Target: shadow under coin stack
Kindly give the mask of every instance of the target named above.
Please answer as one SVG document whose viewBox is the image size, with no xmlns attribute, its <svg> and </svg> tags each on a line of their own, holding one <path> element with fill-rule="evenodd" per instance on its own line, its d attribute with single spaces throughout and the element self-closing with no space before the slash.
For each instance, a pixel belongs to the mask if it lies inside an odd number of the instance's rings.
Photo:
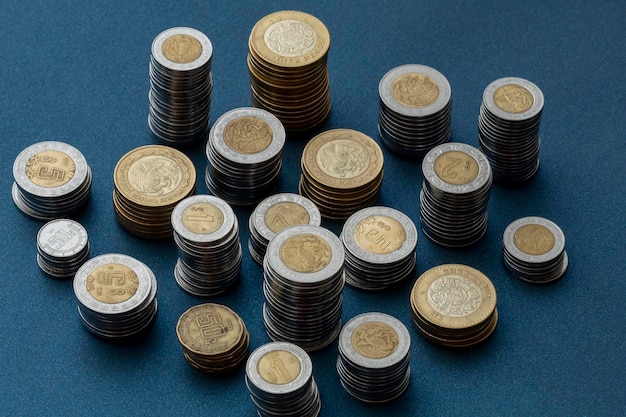
<svg viewBox="0 0 626 417">
<path fill-rule="evenodd" d="M 69 144 L 56 141 L 44 141 L 32 145 L 23 150 L 14 161 L 13 170 L 14 182 L 12 188 L 12 197 L 17 208 L 29 217 L 39 220 L 49 220 L 65 217 L 83 207 L 88 200 L 92 181 L 92 175 L 90 167 L 81 152 Z"/>
<path fill-rule="evenodd" d="M 480 147 L 490 161 L 493 171 L 494 181 L 504 183 L 519 183 L 527 180 L 534 176 L 539 167 L 540 136 L 539 131 L 544 99 L 542 92 L 536 85 L 525 79 L 511 77 L 495 80 L 485 89 L 478 122 Z"/>
<path fill-rule="evenodd" d="M 193 194 L 195 189 L 196 173 L 193 163 L 186 155 L 179 151 L 170 147 L 159 145 L 147 145 L 130 151 L 119 160 L 114 171 L 114 179 L 113 202 L 117 220 L 128 231 L 141 238 L 156 239 L 168 238 L 172 236 L 171 213 L 178 202 Z"/>
<path fill-rule="evenodd" d="M 153 133 L 160 139 L 172 145 L 185 144 L 205 139 L 209 129 L 210 106 L 213 86 L 211 77 L 212 45 L 207 36 L 195 29 L 183 27 L 177 27 L 166 30 L 158 35 L 153 42 L 149 69 L 150 81 L 149 101 L 150 105 L 148 124 Z"/>
<path fill-rule="evenodd" d="M 475 345 L 485 340 L 492 334 L 496 327 L 498 319 L 498 313 L 496 307 L 496 291 L 491 281 L 481 272 L 469 266 L 457 264 L 444 264 L 432 268 L 422 274 L 415 283 L 411 292 L 411 305 L 413 321 L 420 334 L 429 341 L 440 346 L 452 348 L 462 348 Z"/>
<path fill-rule="evenodd" d="M 211 128 L 206 147 L 208 162 L 206 173 L 206 184 L 211 192 L 233 205 L 244 205 L 255 204 L 275 190 L 282 164 L 282 152 L 285 141 L 285 131 L 281 123 L 276 117 L 264 110 L 255 108 L 239 108 L 230 111 L 221 116 Z"/>
<path fill-rule="evenodd" d="M 506 267 L 513 275 L 523 280 L 533 283 L 548 283 L 560 278 L 565 272 L 568 266 L 568 258 L 565 248 L 565 237 L 559 226 L 547 219 L 533 216 L 518 219 L 510 224 L 505 230 L 503 237 L 503 259 Z"/>
<path fill-rule="evenodd" d="M 176 328 L 177 337 L 183 349 L 183 354 L 188 363 L 198 370 L 208 373 L 218 373 L 227 372 L 239 366 L 246 358 L 248 354 L 250 341 L 249 334 L 244 322 L 236 313 L 226 306 L 210 303 L 192 306 L 180 316 Z"/>
<path fill-rule="evenodd" d="M 89 255 L 90 246 L 87 233 L 84 227 L 76 221 L 69 219 L 57 219 L 44 224 L 40 229 L 37 235 L 37 262 L 42 271 L 50 277 L 58 279 L 72 279 L 79 268 L 87 259 Z"/>
<path fill-rule="evenodd" d="M 129 256 L 120 254 L 105 254 L 93 258 L 84 263 L 76 273 L 73 283 L 74 292 L 78 302 L 78 310 L 84 326 L 92 333 L 103 338 L 116 339 L 127 337 L 137 334 L 151 324 L 157 313 L 157 280 L 151 269 L 141 262 Z"/>
<path fill-rule="evenodd" d="M 174 208 L 171 218 L 174 231 L 174 240 L 177 246 L 179 257 L 174 269 L 174 276 L 181 288 L 193 295 L 204 297 L 216 295 L 225 291 L 238 279 L 242 263 L 242 249 L 239 238 L 238 221 L 231 207 L 224 201 L 217 197 L 206 195 L 197 195 L 186 198 Z"/>
<path fill-rule="evenodd" d="M 273 342 L 261 346 L 252 353 L 247 361 L 245 381 L 252 400 L 255 405 L 259 416 L 268 417 L 293 416 L 304 417 L 315 417 L 319 415 L 321 408 L 321 400 L 318 388 L 312 374 L 312 362 L 308 354 L 301 348 L 293 344 L 285 342 Z"/>
<path fill-rule="evenodd" d="M 413 157 L 421 157 L 433 147 L 449 141 L 451 136 L 451 87 L 444 75 L 430 67 L 417 64 L 408 64 L 394 68 L 384 75 L 379 84 L 379 92 L 380 104 L 378 129 L 383 142 L 389 149 L 401 155 Z"/>
<path fill-rule="evenodd" d="M 485 234 L 488 222 L 487 208 L 492 182 L 492 176 L 489 160 L 477 149 L 463 143 L 447 143 L 433 148 L 422 160 L 422 169 L 424 178 L 420 198 L 420 218 L 424 234 L 434 243 L 447 247 L 466 247 L 476 242 Z"/>
<path fill-rule="evenodd" d="M 279 233 L 270 241 L 264 261 L 264 276 L 263 289 L 265 300 L 263 312 L 266 331 L 272 340 L 291 342 L 310 352 L 324 348 L 335 340 L 341 329 L 342 295 L 344 284 L 343 271 L 344 251 L 340 241 L 331 231 L 321 227 L 305 225 L 290 227 Z"/>
<path fill-rule="evenodd" d="M 301 11 L 279 11 L 266 16 L 257 22 L 251 32 L 249 40 L 248 68 L 249 72 L 253 105 L 268 111 L 280 119 L 288 133 L 307 131 L 323 124 L 331 110 L 330 87 L 327 66 L 327 58 L 330 45 L 330 35 L 324 24 L 315 17 Z"/>
<path fill-rule="evenodd" d="M 302 173 L 299 184 L 299 193 L 311 199 L 318 207 L 323 218 L 331 220 L 345 220 L 358 210 L 370 206 L 378 200 L 383 178 L 383 154 L 379 146 L 372 138 L 358 131 L 347 129 L 333 129 L 319 134 L 310 140 L 304 148 L 301 161 L 301 167 Z"/>
</svg>

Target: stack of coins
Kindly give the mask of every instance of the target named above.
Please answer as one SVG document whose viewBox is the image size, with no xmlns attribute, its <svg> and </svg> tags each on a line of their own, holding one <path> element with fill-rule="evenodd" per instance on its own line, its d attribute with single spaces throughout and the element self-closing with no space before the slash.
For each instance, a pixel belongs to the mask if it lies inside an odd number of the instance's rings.
<svg viewBox="0 0 626 417">
<path fill-rule="evenodd" d="M 57 219 L 44 224 L 40 229 L 37 235 L 37 262 L 42 271 L 47 275 L 53 278 L 62 279 L 69 279 L 73 278 L 76 272 L 87 259 L 89 255 L 90 246 L 87 233 L 84 227 L 76 221 L 69 219 Z"/>
<path fill-rule="evenodd" d="M 315 417 L 319 415 L 321 408 L 321 401 L 319 392 L 312 374 L 312 363 L 308 354 L 298 346 L 285 342 L 272 342 L 257 348 L 247 360 L 245 381 L 251 397 L 259 416 L 275 417 L 284 416 Z"/>
<path fill-rule="evenodd" d="M 330 113 L 331 104 L 330 95 L 330 86 L 327 67 L 327 58 L 330 45 L 330 35 L 324 24 L 315 17 L 301 11 L 279 11 L 266 16 L 257 22 L 250 33 L 249 42 L 248 67 L 250 79 L 253 106 L 267 110 L 280 119 L 288 132 L 297 132 L 310 130 L 322 124 Z"/>
<path fill-rule="evenodd" d="M 164 31 L 155 38 L 152 44 L 149 70 L 150 82 L 149 98 L 150 108 L 148 119 L 148 124 L 153 133 L 162 140 L 171 144 L 184 144 L 197 141 L 206 137 L 209 127 L 209 118 L 212 89 L 211 67 L 213 50 L 211 42 L 206 35 L 195 29 L 184 27 L 176 27 Z"/>
<path fill-rule="evenodd" d="M 276 117 L 264 110 L 253 108 L 238 108 L 225 113 L 215 123 L 211 129 L 206 147 L 208 162 L 206 173 L 206 185 L 212 193 L 235 205 L 255 204 L 268 195 L 275 189 L 282 165 L 282 152 L 285 141 L 285 131 L 281 123 Z"/>
<path fill-rule="evenodd" d="M 503 237 L 503 259 L 506 267 L 513 275 L 523 280 L 534 283 L 544 283 L 551 282 L 561 277 L 565 272 L 568 266 L 568 258 L 565 248 L 565 238 L 563 232 L 554 222 L 541 217 L 531 216 L 518 219 L 510 224 L 505 230 Z"/>
<path fill-rule="evenodd" d="M 400 282 L 414 273 L 416 262 L 416 247 L 418 240 L 418 232 L 412 220 L 402 212 L 388 207 L 369 207 L 361 210 L 352 215 L 344 224 L 340 238 L 345 248 L 345 274 L 346 283 L 353 287 L 365 290 L 382 290 Z"/>
<path fill-rule="evenodd" d="M 181 288 L 194 295 L 205 297 L 211 296 L 224 292 L 238 279 L 242 263 L 242 249 L 239 237 L 238 221 L 231 207 L 224 201 L 217 197 L 206 195 L 195 195 L 182 200 L 174 209 L 171 216 L 174 233 L 174 240 L 177 246 L 179 256 L 174 271 L 175 278 Z"/>
<path fill-rule="evenodd" d="M 382 183 L 383 177 L 383 155 L 379 146 L 373 139 L 358 131 L 347 129 L 335 129 L 320 133 L 309 141 L 303 151 L 301 162 L 302 175 L 299 184 L 299 193 L 311 199 L 318 207 L 323 217 L 330 220 L 344 220 L 360 209 L 370 206 L 377 201 Z"/>
<path fill-rule="evenodd" d="M 359 400 L 369 403 L 381 403 L 390 401 L 401 395 L 409 385 L 410 377 L 410 335 L 404 324 L 394 317 L 381 313 L 373 312 L 359 315 L 348 321 L 341 331 L 338 345 L 339 353 L 336 367 L 339 375 L 341 384 L 349 394 Z"/>
<path fill-rule="evenodd" d="M 484 92 L 478 122 L 480 147 L 490 161 L 493 171 L 494 180 L 503 183 L 520 183 L 533 177 L 539 168 L 539 159 L 540 141 L 539 130 L 544 101 L 543 94 L 537 86 L 528 80 L 512 77 L 497 80 L 488 85 Z"/>
<path fill-rule="evenodd" d="M 287 193 L 281 193 L 268 197 L 259 203 L 249 218 L 249 225 L 250 235 L 248 243 L 248 247 L 252 257 L 257 263 L 262 264 L 266 252 L 267 246 L 276 234 L 288 227 L 298 225 L 305 225 L 320 226 L 321 222 L 321 216 L 318 208 L 307 198 L 297 194 Z"/>
<path fill-rule="evenodd" d="M 180 316 L 176 328 L 177 337 L 183 349 L 183 354 L 188 363 L 198 370 L 209 373 L 227 372 L 241 365 L 248 355 L 250 337 L 244 322 L 236 313 L 226 306 L 210 303 L 192 306 Z"/>
<path fill-rule="evenodd" d="M 493 332 L 497 325 L 498 317 L 496 306 L 496 294 L 495 289 L 489 278 L 479 271 L 469 266 L 457 264 L 445 264 L 431 268 L 420 276 L 414 285 L 411 294 L 411 305 L 413 321 L 419 332 L 424 338 L 433 343 L 441 346 L 453 348 L 461 348 L 475 345 L 487 339 Z"/>
<path fill-rule="evenodd" d="M 93 258 L 84 263 L 76 273 L 73 283 L 74 292 L 78 302 L 78 310 L 83 324 L 89 331 L 98 336 L 109 339 L 117 339 L 131 336 L 137 334 L 151 324 L 157 313 L 157 282 L 154 273 L 143 263 L 129 256 L 120 254 L 105 254 Z"/>
<path fill-rule="evenodd" d="M 193 193 L 195 189 L 196 175 L 195 167 L 190 159 L 183 153 L 170 147 L 159 145 L 147 145 L 130 151 L 119 160 L 114 171 L 114 182 L 113 201 L 116 217 L 119 223 L 130 232 L 139 237 L 153 239 L 170 238 L 172 234 L 171 214 L 176 204 Z"/>
<path fill-rule="evenodd" d="M 389 149 L 402 155 L 414 157 L 421 157 L 433 147 L 449 141 L 451 136 L 451 87 L 444 75 L 433 68 L 417 64 L 409 64 L 394 68 L 384 75 L 379 84 L 380 107 L 378 129 L 383 142 Z"/>
<path fill-rule="evenodd" d="M 344 251 L 340 241 L 333 233 L 324 228 L 307 225 L 290 227 L 277 234 L 269 243 L 264 261 L 264 278 L 263 289 L 265 300 L 263 313 L 266 330 L 272 340 L 295 343 L 306 351 L 320 350 L 334 341 L 341 329 Z"/>
<path fill-rule="evenodd" d="M 14 202 L 18 209 L 28 216 L 40 220 L 49 220 L 65 217 L 83 207 L 88 200 L 92 181 L 92 175 L 90 167 L 81 152 L 69 144 L 56 141 L 44 141 L 32 145 L 23 150 L 14 161 L 13 170 L 14 182 L 12 188 L 12 195 Z"/>
<path fill-rule="evenodd" d="M 448 247 L 464 247 L 473 244 L 483 236 L 487 228 L 487 208 L 492 181 L 492 174 L 489 162 L 485 156 L 477 149 L 463 143 L 447 143 L 433 148 L 422 160 L 422 169 L 424 177 L 423 185 L 420 195 L 420 218 L 424 234 L 434 243 Z"/>
</svg>

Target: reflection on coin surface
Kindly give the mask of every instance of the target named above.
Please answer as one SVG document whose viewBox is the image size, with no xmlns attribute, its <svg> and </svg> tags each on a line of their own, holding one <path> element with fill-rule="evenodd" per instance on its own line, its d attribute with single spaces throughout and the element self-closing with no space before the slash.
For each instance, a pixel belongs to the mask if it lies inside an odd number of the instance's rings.
<svg viewBox="0 0 626 417">
<path fill-rule="evenodd" d="M 528 224 L 518 228 L 515 232 L 514 237 L 515 246 L 521 251 L 530 255 L 540 255 L 549 252 L 554 247 L 555 241 L 555 235 L 546 227 L 539 224 Z"/>
<path fill-rule="evenodd" d="M 359 222 L 354 232 L 354 237 L 358 245 L 365 250 L 371 253 L 382 254 L 390 253 L 400 248 L 406 239 L 406 233 L 404 228 L 397 220 L 385 215 L 379 215 L 375 216 L 371 216 Z"/>
<path fill-rule="evenodd" d="M 216 231 L 224 224 L 224 216 L 222 211 L 218 207 L 213 204 L 205 202 L 200 202 L 189 205 L 183 212 L 181 218 L 185 227 L 194 233 L 203 234 L 208 234 Z"/>
<path fill-rule="evenodd" d="M 500 109 L 506 112 L 515 114 L 527 111 L 532 107 L 534 100 L 532 93 L 528 89 L 516 84 L 505 84 L 496 89 L 494 93 L 494 101 Z"/>
<path fill-rule="evenodd" d="M 475 159 L 468 154 L 460 151 L 449 151 L 443 153 L 436 158 L 434 164 L 435 173 L 443 180 L 450 184 L 461 185 L 469 183 L 475 179 L 479 173 L 479 167 Z"/>
<path fill-rule="evenodd" d="M 400 103 L 408 107 L 419 108 L 428 106 L 435 102 L 439 95 L 439 88 L 437 84 L 432 78 L 425 74 L 415 72 L 413 73 L 407 73 L 400 76 L 393 81 L 391 87 L 391 92 L 394 98 Z"/>
<path fill-rule="evenodd" d="M 182 64 L 192 62 L 200 57 L 202 53 L 202 44 L 194 37 L 187 34 L 176 34 L 169 37 L 163 42 L 162 51 L 164 56 L 171 61 Z"/>
<path fill-rule="evenodd" d="M 304 273 L 315 272 L 322 270 L 329 264 L 332 257 L 332 250 L 329 244 L 325 240 L 318 236 L 311 234 L 305 233 L 290 237 L 284 241 L 280 248 L 280 259 L 286 266 L 295 271 Z"/>
<path fill-rule="evenodd" d="M 310 25 L 303 21 L 292 19 L 285 19 L 272 24 L 265 30 L 264 37 L 264 41 L 269 50 L 280 56 L 287 57 L 296 57 L 305 55 L 313 50 L 317 41 L 317 35 L 314 29 Z"/>
<path fill-rule="evenodd" d="M 376 321 L 372 321 L 363 323 L 354 329 L 351 338 L 351 344 L 356 352 L 365 357 L 372 359 L 379 359 L 387 357 L 393 353 L 397 349 L 399 341 L 398 335 L 392 327 L 384 323 Z"/>
<path fill-rule="evenodd" d="M 44 187 L 58 187 L 69 182 L 73 176 L 76 170 L 75 162 L 66 154 L 62 152 L 54 150 L 45 150 L 36 154 L 29 159 L 26 165 L 26 175 L 34 184 Z"/>
<path fill-rule="evenodd" d="M 301 374 L 301 364 L 299 359 L 291 352 L 283 350 L 272 350 L 259 358 L 257 366 L 257 371 L 261 378 L 266 381 L 273 384 L 287 384 L 294 381 Z"/>
<path fill-rule="evenodd" d="M 431 307 L 439 313 L 451 317 L 464 317 L 476 311 L 482 302 L 482 292 L 480 287 L 468 277 L 461 275 L 452 274 L 439 277 L 430 284 L 427 291 L 427 300 Z"/>
<path fill-rule="evenodd" d="M 109 304 L 114 304 L 121 303 L 128 300 L 136 293 L 139 283 L 136 273 L 128 266 L 116 263 L 110 263 L 100 266 L 91 271 L 86 281 L 86 285 L 89 292 L 95 299 L 101 302 Z"/>
<path fill-rule="evenodd" d="M 370 166 L 370 154 L 360 143 L 345 139 L 337 139 L 321 146 L 316 155 L 316 161 L 321 170 L 332 177 L 343 179 L 348 179 L 356 177 L 362 174 Z"/>
</svg>

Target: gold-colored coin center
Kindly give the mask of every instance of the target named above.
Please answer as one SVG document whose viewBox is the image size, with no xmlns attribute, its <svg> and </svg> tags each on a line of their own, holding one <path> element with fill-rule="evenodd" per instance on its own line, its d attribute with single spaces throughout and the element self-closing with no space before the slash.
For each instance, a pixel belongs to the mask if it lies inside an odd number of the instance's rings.
<svg viewBox="0 0 626 417">
<path fill-rule="evenodd" d="M 406 239 L 406 232 L 403 226 L 395 219 L 388 216 L 380 215 L 368 217 L 359 222 L 354 231 L 354 238 L 358 245 L 363 249 L 371 253 L 380 254 L 385 254 L 393 252 L 400 248 Z"/>
<path fill-rule="evenodd" d="M 267 382 L 278 385 L 288 384 L 296 379 L 301 373 L 302 366 L 297 356 L 290 352 L 283 350 L 275 350 L 265 354 L 258 360 L 257 367 L 257 371 L 260 377 Z"/>
<path fill-rule="evenodd" d="M 235 313 L 226 307 L 218 304 L 208 303 L 193 307 L 182 315 L 180 321 L 183 324 L 177 328 L 177 332 L 181 341 L 185 345 L 196 352 L 201 352 L 204 354 L 217 354 L 229 351 L 234 346 L 240 341 L 244 331 L 239 318 Z"/>
<path fill-rule="evenodd" d="M 274 233 L 277 233 L 290 226 L 299 225 L 305 225 L 310 223 L 310 216 L 307 210 L 299 204 L 292 202 L 282 202 L 275 204 L 268 209 L 264 217 L 264 222 L 268 229 Z"/>
<path fill-rule="evenodd" d="M 237 152 L 243 154 L 255 154 L 267 149 L 272 142 L 273 138 L 273 132 L 270 126 L 264 121 L 256 117 L 248 116 L 244 116 L 235 119 L 229 122 L 224 129 L 224 140 L 227 146 Z"/>
<path fill-rule="evenodd" d="M 158 155 L 148 155 L 140 158 L 131 165 L 128 170 L 128 180 L 131 185 L 137 192 L 152 197 L 157 197 L 165 195 L 175 190 L 181 184 L 183 177 L 183 173 L 181 167 L 175 162 L 169 158 Z"/>
<path fill-rule="evenodd" d="M 313 28 L 306 23 L 298 20 L 290 19 L 286 19 L 274 23 L 267 28 L 264 34 L 264 41 L 269 50 L 278 55 L 285 57 L 297 57 L 305 55 L 314 49 L 317 42 L 317 35 Z"/>
<path fill-rule="evenodd" d="M 87 291 L 98 301 L 109 304 L 115 304 L 124 302 L 130 299 L 136 292 L 139 285 L 139 281 L 135 272 L 126 265 L 114 263 L 108 263 L 95 268 L 88 276 L 86 282 Z"/>
<path fill-rule="evenodd" d="M 387 357 L 395 352 L 399 344 L 399 338 L 397 332 L 390 326 L 381 322 L 372 321 L 361 324 L 355 328 L 351 336 L 351 344 L 357 353 L 369 359 L 379 359 Z"/>
<path fill-rule="evenodd" d="M 47 150 L 38 153 L 33 156 L 27 161 L 25 169 L 27 177 L 35 184 L 42 187 L 50 188 L 62 186 L 70 181 L 74 175 L 76 170 L 76 165 L 72 158 L 66 154 L 62 152 L 54 150 Z"/>
<path fill-rule="evenodd" d="M 534 103 L 534 95 L 526 88 L 516 84 L 506 84 L 496 89 L 493 95 L 494 101 L 498 108 L 508 113 L 514 113 L 512 114 L 522 113 L 529 110 Z"/>
<path fill-rule="evenodd" d="M 321 146 L 316 155 L 316 160 L 317 164 L 321 170 L 332 177 L 340 179 L 348 179 L 356 177 L 360 175 L 368 169 L 370 165 L 370 154 L 364 146 L 357 142 L 346 139 L 337 139 L 328 142 Z"/>
<path fill-rule="evenodd" d="M 407 73 L 396 78 L 391 85 L 391 92 L 396 101 L 405 106 L 415 108 L 421 108 L 429 106 L 434 103 L 439 96 L 439 86 L 432 78 L 425 74 L 419 73 Z"/>
<path fill-rule="evenodd" d="M 476 179 L 479 173 L 479 166 L 476 160 L 467 153 L 459 151 L 449 151 L 443 153 L 436 158 L 434 164 L 434 171 L 438 177 L 447 183 L 455 185 L 462 185 L 467 184 Z"/>
<path fill-rule="evenodd" d="M 208 234 L 213 233 L 219 229 L 224 223 L 224 214 L 218 207 L 213 204 L 204 202 L 200 202 L 191 205 L 184 209 L 181 217 L 183 225 L 189 230 L 194 233 L 203 234 Z"/>
<path fill-rule="evenodd" d="M 302 273 L 312 273 L 320 271 L 330 264 L 332 256 L 332 250 L 329 244 L 322 238 L 312 234 L 304 233 L 287 238 L 282 244 L 279 251 L 279 255 L 281 260 L 286 266 L 294 271 Z"/>
<path fill-rule="evenodd" d="M 514 236 L 514 244 L 519 250 L 529 255 L 541 255 L 549 252 L 555 246 L 555 236 L 547 227 L 537 224 L 528 224 L 522 226 L 515 231 Z"/>
<path fill-rule="evenodd" d="M 475 312 L 481 306 L 483 299 L 483 292 L 479 285 L 467 277 L 461 275 L 449 274 L 440 277 L 434 280 L 427 289 L 427 300 L 429 304 L 434 310 L 443 315 L 449 317 L 465 317 Z"/>
<path fill-rule="evenodd" d="M 200 57 L 202 53 L 202 45 L 195 37 L 185 34 L 176 34 L 167 38 L 163 43 L 161 49 L 164 56 L 169 60 L 176 63 L 183 64 L 189 63 L 194 61 Z"/>
</svg>

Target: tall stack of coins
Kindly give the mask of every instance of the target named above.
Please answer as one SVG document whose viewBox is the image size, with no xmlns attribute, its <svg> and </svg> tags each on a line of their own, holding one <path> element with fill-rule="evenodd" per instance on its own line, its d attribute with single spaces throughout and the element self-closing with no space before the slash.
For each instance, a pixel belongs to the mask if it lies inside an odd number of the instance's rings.
<svg viewBox="0 0 626 417">
<path fill-rule="evenodd" d="M 338 238 L 330 230 L 320 227 L 305 225 L 289 227 L 280 232 L 270 241 L 264 261 L 264 276 L 263 289 L 265 300 L 263 313 L 266 330 L 272 340 L 292 342 L 307 351 L 321 349 L 330 344 L 337 336 L 341 329 L 344 250 Z"/>
<path fill-rule="evenodd" d="M 411 293 L 411 305 L 413 321 L 419 332 L 423 337 L 431 342 L 441 346 L 453 348 L 462 348 L 478 344 L 488 338 L 496 328 L 498 317 L 496 306 L 496 291 L 489 278 L 479 271 L 469 266 L 458 264 L 444 264 L 432 268 L 422 274 L 415 283 Z"/>
<path fill-rule="evenodd" d="M 257 22 L 251 32 L 249 39 L 248 67 L 250 78 L 253 106 L 267 110 L 279 118 L 288 132 L 295 132 L 311 130 L 324 122 L 329 114 L 331 106 L 329 80 L 327 66 L 327 58 L 330 45 L 330 35 L 324 24 L 315 17 L 301 11 L 279 11 L 266 16 Z"/>
<path fill-rule="evenodd" d="M 506 267 L 513 275 L 523 280 L 534 283 L 548 283 L 560 278 L 565 272 L 568 266 L 568 258 L 565 248 L 565 237 L 558 225 L 547 219 L 535 216 L 521 218 L 511 223 L 505 230 L 503 237 L 503 259 Z"/>
<path fill-rule="evenodd" d="M 418 240 L 418 232 L 412 220 L 403 213 L 392 208 L 376 206 L 363 209 L 352 215 L 344 224 L 340 238 L 345 248 L 345 274 L 346 283 L 353 287 L 365 290 L 382 290 L 400 282 L 414 273 L 416 262 L 416 247 Z"/>
<path fill-rule="evenodd" d="M 157 313 L 157 282 L 154 273 L 143 263 L 129 256 L 120 254 L 105 254 L 93 258 L 84 263 L 76 273 L 73 283 L 74 292 L 78 302 L 78 309 L 82 322 L 86 329 L 98 336 L 109 339 L 117 339 L 135 335 L 151 324 Z"/>
<path fill-rule="evenodd" d="M 420 218 L 424 234 L 432 241 L 445 247 L 464 247 L 473 244 L 483 236 L 487 228 L 487 207 L 492 181 L 492 174 L 489 162 L 485 156 L 477 149 L 463 143 L 447 143 L 433 148 L 422 160 L 422 169 L 424 177 L 420 198 Z"/>
<path fill-rule="evenodd" d="M 186 155 L 179 151 L 170 147 L 159 145 L 148 145 L 131 150 L 118 161 L 114 171 L 114 180 L 113 201 L 116 217 L 119 223 L 130 232 L 139 237 L 153 239 L 170 238 L 172 234 L 171 214 L 176 204 L 193 193 L 195 189 L 196 173 L 193 163 Z"/>
<path fill-rule="evenodd" d="M 451 136 L 451 87 L 445 76 L 438 71 L 428 66 L 416 64 L 408 64 L 394 68 L 384 75 L 379 84 L 380 109 L 378 126 L 382 141 L 391 150 L 405 156 L 421 157 L 433 147 L 449 141 Z"/>
<path fill-rule="evenodd" d="M 206 173 L 206 184 L 212 193 L 235 205 L 243 205 L 257 203 L 275 189 L 282 165 L 282 152 L 285 141 L 285 131 L 280 121 L 270 113 L 264 110 L 255 108 L 238 108 L 225 113 L 215 123 L 211 129 L 206 147 L 208 162 Z"/>
<path fill-rule="evenodd" d="M 528 80 L 512 77 L 498 79 L 488 85 L 483 94 L 483 100 L 478 121 L 480 147 L 490 161 L 493 171 L 494 180 L 503 183 L 520 183 L 533 177 L 539 168 L 539 159 L 540 141 L 539 130 L 544 102 L 543 94 L 537 86 Z"/>
<path fill-rule="evenodd" d="M 156 37 L 152 44 L 149 70 L 150 82 L 149 98 L 150 108 L 148 124 L 153 133 L 162 140 L 170 144 L 184 144 L 197 141 L 206 137 L 209 127 L 209 119 L 212 88 L 211 66 L 213 49 L 210 40 L 198 30 L 185 27 L 176 27 L 165 30 Z"/>
<path fill-rule="evenodd" d="M 40 220 L 49 220 L 65 217 L 83 207 L 88 200 L 92 181 L 92 175 L 91 170 L 85 158 L 80 151 L 68 144 L 56 141 L 44 141 L 32 145 L 23 150 L 14 161 L 13 170 L 14 182 L 12 188 L 12 195 L 14 202 L 18 209 L 28 216 Z"/>
<path fill-rule="evenodd" d="M 39 266 L 45 274 L 53 278 L 62 279 L 69 279 L 73 278 L 76 272 L 87 259 L 89 255 L 90 244 L 89 243 L 87 232 L 83 226 L 75 220 L 67 219 L 57 219 L 44 224 L 40 229 L 37 235 L 37 262 Z"/>
<path fill-rule="evenodd" d="M 252 353 L 247 361 L 245 381 L 252 400 L 255 405 L 259 416 L 270 417 L 288 416 L 309 417 L 315 417 L 319 415 L 321 408 L 321 401 L 318 389 L 312 374 L 312 363 L 308 354 L 298 346 L 285 342 L 273 342 L 261 346 Z"/>
<path fill-rule="evenodd" d="M 246 359 L 249 349 L 249 334 L 244 322 L 236 313 L 226 306 L 210 303 L 192 306 L 180 316 L 176 328 L 177 337 L 183 349 L 183 354 L 188 363 L 200 371 L 211 373 L 227 372 L 239 366 Z"/>
<path fill-rule="evenodd" d="M 242 249 L 239 237 L 238 221 L 232 209 L 228 203 L 217 197 L 206 195 L 196 195 L 187 198 L 178 203 L 172 212 L 171 219 L 174 231 L 174 240 L 177 246 L 179 257 L 174 270 L 175 279 L 182 288 L 193 295 L 206 297 L 215 295 L 225 291 L 238 279 L 242 263 Z"/>
<path fill-rule="evenodd" d="M 257 263 L 262 264 L 268 244 L 277 233 L 288 227 L 298 225 L 305 225 L 320 226 L 321 222 L 321 216 L 318 208 L 307 198 L 296 194 L 288 193 L 281 193 L 268 197 L 259 203 L 249 218 L 249 225 L 250 235 L 248 245 L 249 250 L 252 257 Z"/>
<path fill-rule="evenodd" d="M 299 184 L 299 193 L 311 199 L 318 207 L 323 217 L 332 220 L 344 220 L 360 209 L 370 206 L 377 201 L 382 183 L 383 177 L 383 155 L 379 146 L 372 138 L 358 131 L 347 129 L 333 129 L 319 134 L 309 141 L 303 151 L 301 162 L 302 173 Z"/>
<path fill-rule="evenodd" d="M 394 317 L 381 313 L 372 312 L 359 315 L 348 321 L 343 328 L 339 337 L 337 368 L 341 383 L 348 393 L 359 400 L 370 403 L 381 403 L 390 401 L 401 395 L 409 385 L 410 377 L 410 335 L 404 324 Z"/>
</svg>

